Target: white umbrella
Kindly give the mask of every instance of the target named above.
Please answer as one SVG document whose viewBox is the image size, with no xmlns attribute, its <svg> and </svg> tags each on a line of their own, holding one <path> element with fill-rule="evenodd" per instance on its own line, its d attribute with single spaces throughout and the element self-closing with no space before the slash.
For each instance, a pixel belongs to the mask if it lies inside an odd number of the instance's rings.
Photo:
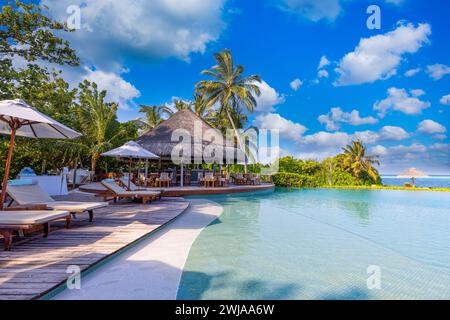
<svg viewBox="0 0 450 320">
<path fill-rule="evenodd" d="M 81 134 L 49 117 L 30 106 L 22 100 L 6 100 L 0 101 L 0 134 L 10 134 L 10 144 L 5 166 L 5 173 L 3 178 L 1 198 L 0 199 L 0 209 L 3 209 L 4 201 L 6 197 L 6 189 L 8 180 L 11 161 L 15 138 L 15 136 L 21 136 L 35 138 L 71 139 L 81 136 Z"/>
<path fill-rule="evenodd" d="M 403 178 L 412 179 L 413 188 L 414 186 L 415 188 L 415 179 L 418 178 L 423 177 L 421 178 L 428 177 L 425 173 L 415 168 L 410 168 L 403 172 L 398 175 L 397 178 Z"/>
<path fill-rule="evenodd" d="M 130 187 L 131 173 L 131 167 L 132 159 L 159 159 L 159 157 L 153 153 L 145 149 L 137 143 L 133 141 L 130 141 L 119 147 L 101 154 L 103 156 L 107 156 L 123 158 L 129 158 L 129 171 L 128 184 L 128 188 Z"/>
</svg>

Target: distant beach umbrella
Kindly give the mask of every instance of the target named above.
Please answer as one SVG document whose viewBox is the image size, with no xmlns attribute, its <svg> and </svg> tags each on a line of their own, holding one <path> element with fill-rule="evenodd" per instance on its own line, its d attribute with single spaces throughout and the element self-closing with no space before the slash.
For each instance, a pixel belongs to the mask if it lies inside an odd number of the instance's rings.
<svg viewBox="0 0 450 320">
<path fill-rule="evenodd" d="M 119 147 L 103 153 L 100 155 L 105 156 L 124 158 L 129 158 L 129 171 L 128 184 L 128 188 L 130 187 L 131 173 L 131 169 L 132 159 L 159 159 L 159 157 L 153 153 L 147 150 L 134 141 L 130 141 Z"/>
<path fill-rule="evenodd" d="M 415 168 L 410 168 L 405 171 L 401 173 L 396 177 L 399 178 L 404 178 L 411 179 L 412 181 L 413 187 L 415 187 L 415 179 L 420 178 L 425 178 L 429 176 L 422 171 L 418 170 Z"/>
<path fill-rule="evenodd" d="M 6 189 L 8 180 L 14 144 L 15 136 L 20 136 L 34 138 L 69 139 L 73 139 L 82 135 L 75 131 L 40 112 L 26 103 L 22 100 L 17 99 L 15 100 L 6 100 L 0 101 L 0 134 L 10 135 L 10 143 L 5 165 L 5 169 L 2 186 L 2 191 L 0 201 L 0 210 L 3 209 L 4 201 L 6 197 Z"/>
</svg>

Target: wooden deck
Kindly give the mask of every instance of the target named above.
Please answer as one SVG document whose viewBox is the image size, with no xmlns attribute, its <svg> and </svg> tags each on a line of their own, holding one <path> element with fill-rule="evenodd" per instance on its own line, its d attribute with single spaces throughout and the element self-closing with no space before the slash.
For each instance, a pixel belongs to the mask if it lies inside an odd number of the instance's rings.
<svg viewBox="0 0 450 320">
<path fill-rule="evenodd" d="M 63 229 L 64 223 L 55 223 L 54 227 L 48 238 L 42 238 L 40 234 L 31 239 L 27 239 L 25 243 L 15 243 L 11 252 L 0 251 L 0 300 L 36 299 L 66 281 L 68 277 L 67 267 L 71 265 L 77 265 L 84 271 L 150 233 L 173 219 L 183 212 L 188 207 L 189 202 L 180 198 L 163 198 L 162 200 L 146 205 L 135 203 L 123 203 L 96 210 L 93 223 L 87 222 L 87 215 L 80 215 L 74 221 L 71 229 Z"/>
<path fill-rule="evenodd" d="M 276 185 L 269 183 L 264 183 L 257 185 L 232 185 L 228 187 L 208 187 L 206 188 L 202 186 L 188 186 L 182 187 L 176 186 L 172 186 L 168 188 L 164 188 L 165 190 L 163 194 L 161 194 L 165 197 L 179 197 L 191 195 L 196 195 L 227 194 L 238 193 L 255 192 L 274 189 Z M 80 186 L 79 190 L 84 192 L 96 194 L 100 196 L 109 196 L 108 191 L 101 183 L 93 183 L 88 185 Z"/>
</svg>

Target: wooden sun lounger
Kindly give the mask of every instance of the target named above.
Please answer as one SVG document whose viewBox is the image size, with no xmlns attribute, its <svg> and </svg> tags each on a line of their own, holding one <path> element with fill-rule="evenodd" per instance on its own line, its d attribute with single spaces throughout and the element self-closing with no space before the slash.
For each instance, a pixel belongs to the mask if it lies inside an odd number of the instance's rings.
<svg viewBox="0 0 450 320">
<path fill-rule="evenodd" d="M 69 211 L 74 217 L 78 214 L 86 212 L 89 214 L 89 221 L 93 222 L 94 209 L 96 209 L 108 206 L 108 202 L 85 202 L 63 201 L 56 201 L 37 184 L 27 184 L 25 185 L 8 185 L 7 190 L 8 195 L 16 202 L 20 205 L 45 204 L 49 208 L 53 210 L 58 210 Z"/>
<path fill-rule="evenodd" d="M 156 188 L 140 187 L 135 185 L 132 181 L 128 181 L 128 180 L 122 177 L 120 180 L 121 184 L 129 191 L 149 191 L 160 192 L 159 197 L 160 200 L 161 198 L 161 194 L 166 190 L 163 188 Z M 128 187 L 129 184 L 129 189 Z"/>
<path fill-rule="evenodd" d="M 113 193 L 113 195 L 115 202 L 119 198 L 129 198 L 134 199 L 136 198 L 141 199 L 144 204 L 150 201 L 156 200 L 160 196 L 161 192 L 153 191 L 128 191 L 118 185 L 115 181 L 104 180 L 100 183 Z"/>
<path fill-rule="evenodd" d="M 50 229 L 50 222 L 64 218 L 66 219 L 66 226 L 69 227 L 71 222 L 71 215 L 68 211 L 46 210 L 34 211 L 36 210 L 21 210 L 9 209 L 6 211 L 0 211 L 0 233 L 4 238 L 4 251 L 10 251 L 12 247 L 12 240 L 13 232 L 27 230 L 39 225 L 43 225 L 44 237 L 47 237 Z"/>
</svg>

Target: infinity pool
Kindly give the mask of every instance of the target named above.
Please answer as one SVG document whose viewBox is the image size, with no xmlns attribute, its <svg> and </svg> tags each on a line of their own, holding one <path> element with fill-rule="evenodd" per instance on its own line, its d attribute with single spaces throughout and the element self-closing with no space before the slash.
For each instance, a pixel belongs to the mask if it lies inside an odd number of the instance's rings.
<svg viewBox="0 0 450 320">
<path fill-rule="evenodd" d="M 277 190 L 272 193 L 254 194 L 243 196 L 212 196 L 207 198 L 224 205 L 224 213 L 201 233 L 192 247 L 184 269 L 178 293 L 178 299 L 450 299 L 450 193 L 439 192 L 326 190 L 311 190 Z M 368 288 L 367 281 L 370 276 L 370 284 L 378 283 L 380 288 Z"/>
</svg>

